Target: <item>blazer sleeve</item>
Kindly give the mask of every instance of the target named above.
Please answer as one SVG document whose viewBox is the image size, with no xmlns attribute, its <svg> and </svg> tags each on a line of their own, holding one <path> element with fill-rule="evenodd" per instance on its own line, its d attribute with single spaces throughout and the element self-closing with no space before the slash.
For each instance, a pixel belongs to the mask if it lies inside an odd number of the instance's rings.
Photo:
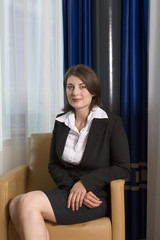
<svg viewBox="0 0 160 240">
<path fill-rule="evenodd" d="M 61 164 L 58 158 L 56 151 L 56 127 L 54 127 L 54 128 L 51 141 L 50 152 L 50 159 L 48 165 L 49 172 L 52 178 L 58 187 L 61 188 L 68 190 L 69 189 L 73 186 L 75 182 L 74 178 L 73 178 L 65 167 L 61 165 Z"/>
<path fill-rule="evenodd" d="M 80 179 L 83 183 L 87 191 L 90 191 L 99 190 L 105 187 L 107 183 L 108 183 L 113 180 L 118 179 L 123 179 L 127 178 L 130 174 L 130 156 L 128 142 L 126 134 L 122 123 L 121 118 L 117 117 L 112 127 L 111 127 L 112 123 L 110 126 L 112 129 L 109 143 L 110 157 L 110 166 L 108 167 L 98 168 L 91 171 L 87 174 L 84 175 L 80 177 Z"/>
</svg>

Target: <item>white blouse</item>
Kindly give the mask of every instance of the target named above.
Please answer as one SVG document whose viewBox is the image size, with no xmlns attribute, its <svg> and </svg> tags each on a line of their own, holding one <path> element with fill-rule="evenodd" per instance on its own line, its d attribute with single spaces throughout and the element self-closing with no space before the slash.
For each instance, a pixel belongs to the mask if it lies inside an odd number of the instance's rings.
<svg viewBox="0 0 160 240">
<path fill-rule="evenodd" d="M 70 129 L 66 142 L 62 156 L 62 159 L 67 162 L 72 164 L 77 165 L 81 162 L 86 145 L 88 137 L 88 135 L 91 125 L 93 119 L 96 118 L 108 118 L 106 112 L 97 106 L 93 107 L 89 115 L 88 116 L 86 126 L 79 132 L 75 125 L 75 114 L 71 111 L 61 116 L 56 118 L 57 121 L 65 123 L 65 125 L 69 127 Z"/>
</svg>

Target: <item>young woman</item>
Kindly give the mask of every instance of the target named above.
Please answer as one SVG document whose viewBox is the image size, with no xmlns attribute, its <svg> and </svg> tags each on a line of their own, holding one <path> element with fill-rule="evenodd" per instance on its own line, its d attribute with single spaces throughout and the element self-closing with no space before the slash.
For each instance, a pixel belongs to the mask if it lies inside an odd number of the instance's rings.
<svg viewBox="0 0 160 240">
<path fill-rule="evenodd" d="M 130 161 L 128 143 L 127 139 L 120 117 L 105 112 L 102 108 L 100 83 L 94 71 L 86 65 L 77 65 L 69 69 L 64 78 L 64 91 L 66 101 L 63 114 L 58 115 L 55 122 L 51 143 L 49 167 L 49 173 L 57 185 L 57 189 L 30 192 L 23 195 L 18 196 L 11 201 L 10 208 L 10 214 L 16 229 L 21 239 L 30 240 L 49 240 L 49 235 L 45 226 L 44 220 L 48 220 L 58 224 L 71 224 L 83 222 L 106 216 L 108 214 L 109 184 L 111 180 L 118 179 L 127 178 L 130 172 Z"/>
</svg>

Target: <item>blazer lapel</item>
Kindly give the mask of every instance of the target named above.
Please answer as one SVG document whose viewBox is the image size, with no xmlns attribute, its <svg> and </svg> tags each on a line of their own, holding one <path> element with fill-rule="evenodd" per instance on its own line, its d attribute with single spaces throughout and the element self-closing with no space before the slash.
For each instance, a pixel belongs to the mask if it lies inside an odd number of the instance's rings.
<svg viewBox="0 0 160 240">
<path fill-rule="evenodd" d="M 90 157 L 91 153 L 93 150 L 93 146 L 95 146 L 97 141 L 97 140 L 102 138 L 102 134 L 105 130 L 106 126 L 107 123 L 108 125 L 108 119 L 93 119 L 93 120 L 89 133 L 87 142 L 86 147 L 84 151 L 83 158 L 82 156 L 82 161 L 80 162 L 80 166 L 84 167 L 85 165 L 86 160 Z"/>
<path fill-rule="evenodd" d="M 61 159 L 63 152 L 67 137 L 70 129 L 65 124 L 58 122 L 57 125 L 58 130 L 57 133 L 58 133 L 56 137 L 56 148 L 59 159 Z"/>
<path fill-rule="evenodd" d="M 82 160 L 78 166 L 85 167 L 85 163 L 86 161 L 90 156 L 90 154 L 93 150 L 93 146 L 95 146 L 97 139 L 101 139 L 102 137 L 102 133 L 104 132 L 105 128 L 108 123 L 107 119 L 93 119 L 93 120 L 89 133 L 87 142 L 82 159 Z M 63 154 L 64 148 L 68 134 L 70 130 L 71 129 L 64 124 L 59 122 L 57 122 L 57 133 L 58 133 L 56 137 L 56 148 L 59 159 L 61 159 Z"/>
</svg>

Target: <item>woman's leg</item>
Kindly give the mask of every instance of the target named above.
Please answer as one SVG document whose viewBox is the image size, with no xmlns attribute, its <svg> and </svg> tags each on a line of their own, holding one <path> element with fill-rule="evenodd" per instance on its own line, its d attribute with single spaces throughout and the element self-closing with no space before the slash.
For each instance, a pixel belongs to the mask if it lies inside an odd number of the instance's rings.
<svg viewBox="0 0 160 240">
<path fill-rule="evenodd" d="M 20 198 L 24 195 L 19 195 L 15 197 L 11 202 L 9 206 L 9 210 L 12 221 L 17 232 L 20 237 L 20 229 L 19 214 L 19 206 Z"/>
<path fill-rule="evenodd" d="M 47 197 L 42 191 L 36 191 L 28 193 L 21 195 L 15 198 L 11 201 L 10 208 L 10 214 L 15 226 L 15 227 L 21 238 L 21 239 L 28 240 L 32 239 L 33 240 L 47 240 L 49 239 L 49 235 L 45 225 L 44 219 L 54 222 L 56 222 L 56 219 L 53 210 Z"/>
</svg>

